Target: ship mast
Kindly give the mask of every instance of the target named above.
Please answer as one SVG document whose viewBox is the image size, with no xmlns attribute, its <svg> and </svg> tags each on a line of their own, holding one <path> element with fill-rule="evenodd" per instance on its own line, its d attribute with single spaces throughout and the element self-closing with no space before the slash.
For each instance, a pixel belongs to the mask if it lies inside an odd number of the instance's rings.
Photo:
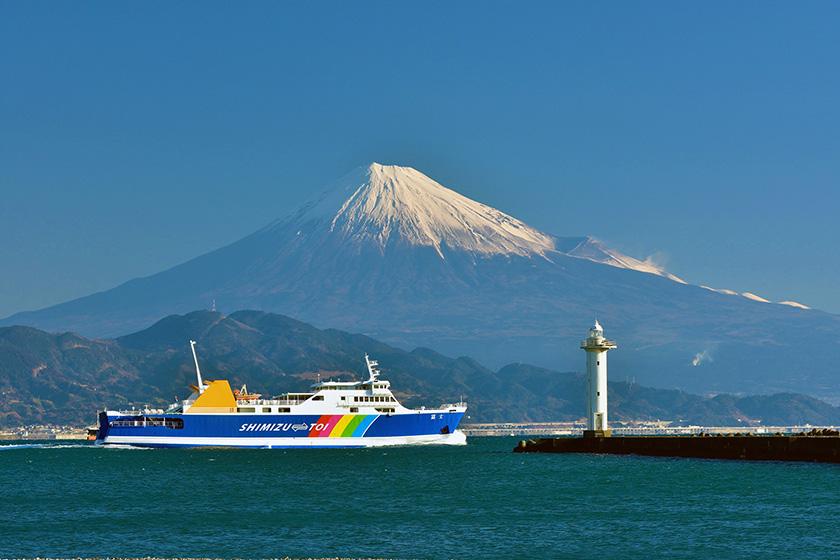
<svg viewBox="0 0 840 560">
<path fill-rule="evenodd" d="M 196 351 L 195 349 L 196 341 L 190 339 L 190 344 L 192 353 L 194 360 L 197 378 L 197 385 L 199 394 L 203 393 L 204 387 L 202 379 L 199 365 Z"/>
<path fill-rule="evenodd" d="M 377 367 L 379 363 L 375 360 L 371 360 L 366 352 L 365 359 L 369 375 L 368 382 L 372 383 L 376 381 L 380 373 Z"/>
</svg>

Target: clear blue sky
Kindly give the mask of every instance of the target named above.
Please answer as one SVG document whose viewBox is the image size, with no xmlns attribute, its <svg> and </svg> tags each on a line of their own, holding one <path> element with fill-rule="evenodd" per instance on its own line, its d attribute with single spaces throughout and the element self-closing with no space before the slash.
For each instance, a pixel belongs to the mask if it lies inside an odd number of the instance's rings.
<svg viewBox="0 0 840 560">
<path fill-rule="evenodd" d="M 0 2 L 0 316 L 104 289 L 136 276 L 150 274 L 234 240 L 289 212 L 329 181 L 370 160 L 414 166 L 448 186 L 558 235 L 594 235 L 637 257 L 659 252 L 672 271 L 695 283 L 754 292 L 774 300 L 790 298 L 840 313 L 840 19 L 837 2 L 615 2 L 338 2 L 334 3 L 250 2 Z"/>
</svg>

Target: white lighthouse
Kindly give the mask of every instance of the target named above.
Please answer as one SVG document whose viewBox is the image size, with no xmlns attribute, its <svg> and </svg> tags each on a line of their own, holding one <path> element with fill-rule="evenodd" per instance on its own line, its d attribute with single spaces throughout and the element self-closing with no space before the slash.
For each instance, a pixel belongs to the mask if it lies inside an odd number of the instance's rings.
<svg viewBox="0 0 840 560">
<path fill-rule="evenodd" d="M 609 436 L 608 419 L 607 379 L 607 352 L 617 347 L 616 343 L 605 338 L 602 326 L 596 320 L 594 326 L 590 328 L 588 338 L 582 341 L 580 347 L 586 351 L 587 361 L 587 427 L 584 436 Z"/>
</svg>

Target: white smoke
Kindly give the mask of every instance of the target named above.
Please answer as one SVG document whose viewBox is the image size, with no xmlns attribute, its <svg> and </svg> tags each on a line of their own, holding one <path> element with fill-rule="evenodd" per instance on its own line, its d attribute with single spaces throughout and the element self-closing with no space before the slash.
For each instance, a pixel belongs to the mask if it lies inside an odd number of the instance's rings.
<svg viewBox="0 0 840 560">
<path fill-rule="evenodd" d="M 705 362 L 714 362 L 713 358 L 711 354 L 708 350 L 704 350 L 698 353 L 693 357 L 691 362 L 692 366 L 696 367 L 700 365 Z"/>
<path fill-rule="evenodd" d="M 667 263 L 669 259 L 667 254 L 661 251 L 657 251 L 650 255 L 645 258 L 644 263 L 649 266 L 660 271 L 665 271 Z"/>
</svg>

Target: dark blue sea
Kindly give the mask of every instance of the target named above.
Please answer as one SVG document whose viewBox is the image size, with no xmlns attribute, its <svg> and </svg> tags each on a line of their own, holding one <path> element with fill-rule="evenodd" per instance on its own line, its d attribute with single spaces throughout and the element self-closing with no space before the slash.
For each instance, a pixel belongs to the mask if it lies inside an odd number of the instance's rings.
<svg viewBox="0 0 840 560">
<path fill-rule="evenodd" d="M 466 448 L 428 447 L 356 450 L 148 450 L 101 448 L 86 444 L 0 443 L 0 557 L 138 556 L 254 558 L 285 557 L 489 558 L 840 558 L 840 467 L 814 464 L 742 462 L 587 455 L 512 454 L 517 438 L 472 438 Z"/>
</svg>

